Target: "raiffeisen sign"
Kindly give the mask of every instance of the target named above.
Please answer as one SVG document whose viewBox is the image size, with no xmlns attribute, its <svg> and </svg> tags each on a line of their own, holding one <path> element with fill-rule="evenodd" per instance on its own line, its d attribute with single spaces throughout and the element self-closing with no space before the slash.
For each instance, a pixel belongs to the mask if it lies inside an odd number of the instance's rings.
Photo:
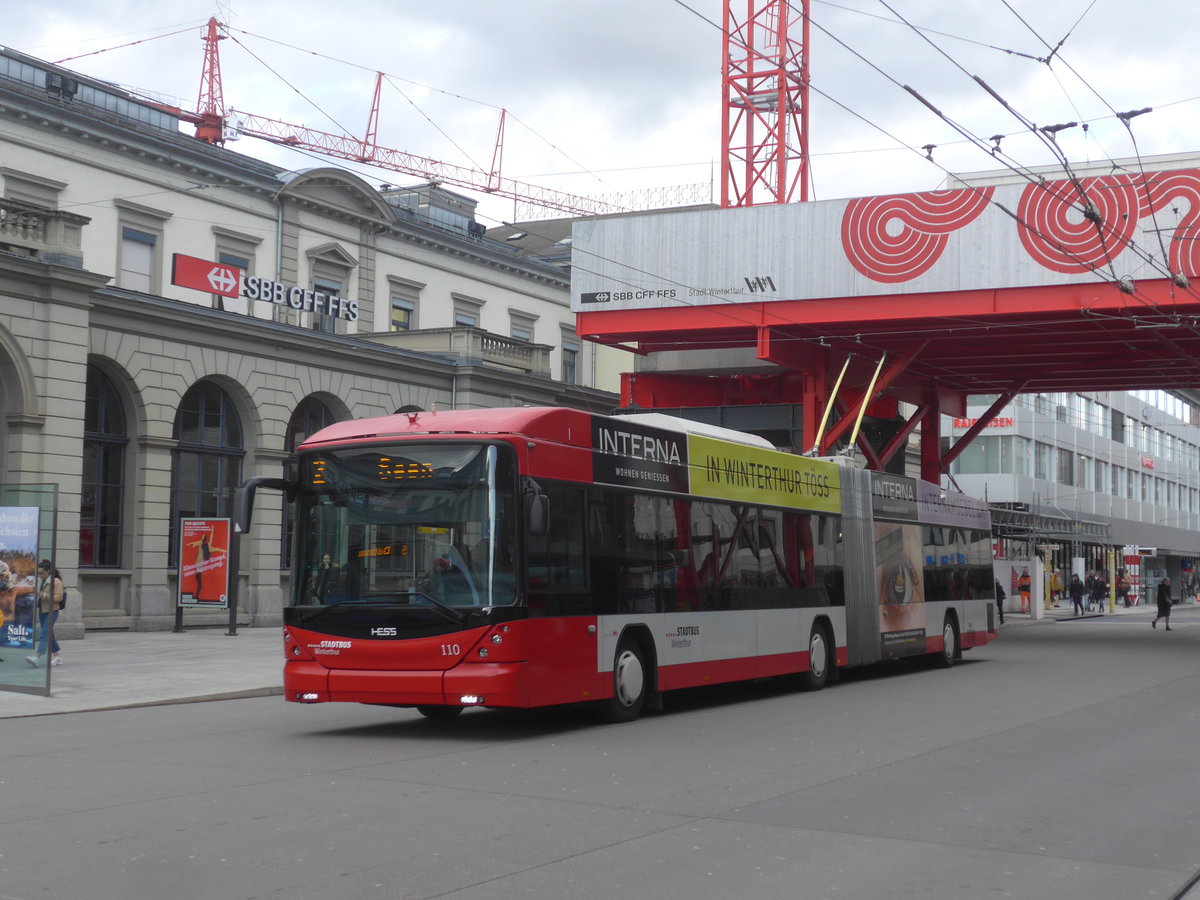
<svg viewBox="0 0 1200 900">
<path fill-rule="evenodd" d="M 590 312 L 961 291 L 1095 283 L 1098 272 L 1114 282 L 1126 277 L 1200 277 L 1200 168 L 1165 171 L 840 200 L 591 219 L 575 223 L 572 238 L 572 311 Z M 1157 269 L 1148 272 L 1147 253 L 1156 257 Z"/>
<path fill-rule="evenodd" d="M 261 301 L 357 322 L 359 314 L 357 301 L 293 285 L 288 285 L 255 276 L 247 276 L 240 268 L 179 254 L 173 254 L 171 284 L 183 287 L 234 298 L 242 297 L 249 301 Z"/>
</svg>

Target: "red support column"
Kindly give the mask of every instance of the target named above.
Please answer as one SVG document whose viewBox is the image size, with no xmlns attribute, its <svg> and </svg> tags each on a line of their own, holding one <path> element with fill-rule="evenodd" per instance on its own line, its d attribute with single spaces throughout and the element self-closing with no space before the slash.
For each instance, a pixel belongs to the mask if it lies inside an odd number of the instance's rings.
<svg viewBox="0 0 1200 900">
<path fill-rule="evenodd" d="M 825 404 L 829 401 L 827 372 L 823 369 L 803 373 L 802 424 L 802 451 L 807 452 L 817 447 L 818 432 Z"/>
<path fill-rule="evenodd" d="M 936 403 L 926 407 L 926 412 L 922 419 L 920 439 L 920 476 L 923 480 L 936 484 L 940 484 L 942 469 L 940 449 L 940 412 Z"/>
</svg>

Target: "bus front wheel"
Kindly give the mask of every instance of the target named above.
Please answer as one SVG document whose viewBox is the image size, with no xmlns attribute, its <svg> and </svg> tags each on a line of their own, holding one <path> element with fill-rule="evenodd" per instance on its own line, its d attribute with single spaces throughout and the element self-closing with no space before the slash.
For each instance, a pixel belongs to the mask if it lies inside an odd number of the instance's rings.
<svg viewBox="0 0 1200 900">
<path fill-rule="evenodd" d="M 636 640 L 626 637 L 620 641 L 614 658 L 613 675 L 613 697 L 603 702 L 603 715 L 607 721 L 616 723 L 631 721 L 639 716 L 646 698 L 647 671 L 643 650 Z"/>
</svg>

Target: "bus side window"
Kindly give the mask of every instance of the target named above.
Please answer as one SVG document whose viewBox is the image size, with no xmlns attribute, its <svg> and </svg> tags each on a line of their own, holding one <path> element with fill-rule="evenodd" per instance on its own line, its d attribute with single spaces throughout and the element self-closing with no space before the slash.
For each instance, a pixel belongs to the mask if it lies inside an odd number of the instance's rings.
<svg viewBox="0 0 1200 900">
<path fill-rule="evenodd" d="M 719 503 L 709 505 L 712 529 L 712 552 L 714 561 L 712 588 L 707 609 L 730 609 L 738 607 L 738 585 L 741 575 L 738 563 L 737 533 L 739 525 L 738 511 L 734 507 Z"/>
<path fill-rule="evenodd" d="M 569 615 L 586 613 L 586 562 L 584 554 L 584 495 L 582 490 L 551 485 L 545 493 L 549 499 L 548 514 L 543 534 L 528 538 L 528 583 L 531 607 L 543 610 L 548 614 Z"/>
<path fill-rule="evenodd" d="M 698 596 L 697 577 L 697 567 L 693 553 L 694 537 L 691 530 L 693 525 L 692 502 L 683 500 L 673 500 L 671 504 L 675 523 L 674 554 L 678 562 L 676 592 L 674 600 L 674 611 L 695 611 L 701 608 Z"/>
<path fill-rule="evenodd" d="M 620 570 L 625 553 L 621 537 L 623 525 L 619 501 L 623 498 L 598 489 L 590 491 L 588 507 L 588 567 L 593 603 L 593 611 L 597 614 L 610 614 L 618 611 Z"/>
<path fill-rule="evenodd" d="M 690 579 L 693 583 L 694 609 L 709 609 L 715 607 L 712 599 L 716 573 L 719 567 L 716 551 L 715 529 L 709 504 L 705 502 L 695 501 L 691 504 L 690 517 L 690 536 L 693 573 Z"/>
<path fill-rule="evenodd" d="M 814 558 L 815 562 L 814 575 L 819 577 L 825 594 L 825 602 L 833 606 L 845 606 L 845 590 L 843 568 L 842 570 L 844 543 L 842 539 L 842 522 L 839 516 L 821 516 L 817 529 L 820 541 L 814 549 Z"/>
</svg>

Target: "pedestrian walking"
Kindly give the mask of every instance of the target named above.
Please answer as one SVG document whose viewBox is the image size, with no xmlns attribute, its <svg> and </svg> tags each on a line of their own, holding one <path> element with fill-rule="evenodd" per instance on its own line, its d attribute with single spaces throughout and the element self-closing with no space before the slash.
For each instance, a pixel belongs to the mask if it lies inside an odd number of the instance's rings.
<svg viewBox="0 0 1200 900">
<path fill-rule="evenodd" d="M 1170 594 L 1170 581 L 1169 577 L 1164 577 L 1160 582 L 1158 586 L 1156 599 L 1157 605 L 1157 614 L 1155 618 L 1152 622 L 1152 627 L 1156 627 L 1157 623 L 1160 618 L 1165 620 L 1165 630 L 1172 630 L 1169 624 L 1169 620 L 1172 608 L 1172 602 Z"/>
<path fill-rule="evenodd" d="M 1004 608 L 1006 596 L 1005 592 L 999 580 L 995 579 L 996 602 L 1000 624 L 1004 624 L 1005 620 L 1004 615 Z"/>
<path fill-rule="evenodd" d="M 1102 573 L 1097 572 L 1093 580 L 1092 585 L 1091 600 L 1095 603 L 1097 611 L 1103 614 L 1107 603 L 1109 592 L 1109 585 Z"/>
<path fill-rule="evenodd" d="M 52 639 L 51 649 L 52 655 L 51 665 L 62 666 L 59 642 L 52 634 L 52 627 L 64 603 L 65 592 L 59 571 L 55 568 L 51 579 L 52 565 L 49 560 L 44 559 L 38 564 L 36 589 L 39 621 L 39 636 L 35 655 L 26 657 L 26 661 L 33 666 L 41 666 L 42 657 L 46 655 L 48 639 Z"/>
<path fill-rule="evenodd" d="M 1122 602 L 1125 608 L 1130 608 L 1130 596 L 1131 582 L 1124 568 L 1118 571 L 1116 590 L 1118 602 Z"/>
<path fill-rule="evenodd" d="M 1018 589 L 1022 606 L 1021 613 L 1030 613 L 1031 603 L 1032 579 L 1026 566 L 1023 570 L 1021 575 L 1018 580 Z"/>
<path fill-rule="evenodd" d="M 1069 586 L 1069 590 L 1074 612 L 1076 616 L 1082 616 L 1084 612 L 1084 606 L 1083 602 L 1084 592 L 1084 585 L 1077 573 L 1071 576 L 1071 580 Z"/>
</svg>

